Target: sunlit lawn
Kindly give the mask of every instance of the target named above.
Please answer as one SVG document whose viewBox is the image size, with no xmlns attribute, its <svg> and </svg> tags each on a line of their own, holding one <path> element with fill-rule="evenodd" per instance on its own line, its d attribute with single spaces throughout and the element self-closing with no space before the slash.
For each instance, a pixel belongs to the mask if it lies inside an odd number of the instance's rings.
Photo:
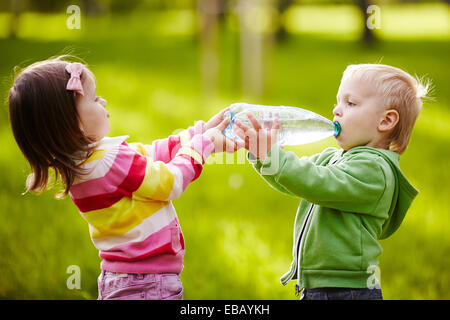
<svg viewBox="0 0 450 320">
<path fill-rule="evenodd" d="M 232 59 L 237 56 L 236 35 L 224 33 L 219 44 L 221 61 L 218 96 L 202 95 L 198 44 L 191 36 L 195 26 L 195 15 L 187 11 L 180 15 L 170 12 L 171 24 L 157 15 L 145 20 L 142 13 L 129 17 L 88 18 L 80 31 L 66 30 L 64 16 L 42 16 L 31 14 L 24 21 L 24 29 L 17 40 L 0 39 L 0 100 L 5 101 L 12 67 L 18 64 L 22 65 L 60 53 L 68 47 L 85 59 L 97 77 L 98 93 L 107 99 L 112 130 L 111 135 L 130 135 L 129 141 L 150 142 L 154 139 L 168 136 L 177 129 L 192 125 L 195 120 L 208 118 L 231 103 L 244 100 L 255 103 L 291 105 L 310 109 L 330 118 L 341 74 L 347 64 L 381 61 L 433 79 L 435 99 L 426 103 L 416 126 L 410 146 L 402 158 L 401 167 L 414 185 L 421 191 L 398 232 L 382 243 L 384 251 L 380 257 L 383 294 L 388 299 L 448 299 L 450 279 L 450 238 L 448 234 L 450 175 L 448 168 L 450 134 L 449 89 L 450 84 L 448 35 L 439 33 L 431 40 L 410 38 L 403 40 L 386 38 L 374 48 L 363 47 L 354 39 L 337 36 L 317 37 L 298 30 L 286 44 L 268 49 L 271 58 L 266 65 L 266 88 L 261 98 L 243 97 L 239 90 L 239 72 L 230 68 L 237 63 Z M 183 230 L 187 246 L 182 277 L 186 299 L 295 299 L 292 283 L 283 288 L 278 279 L 290 267 L 293 221 L 299 200 L 279 194 L 263 182 L 248 164 L 218 164 L 210 160 L 198 181 L 189 186 L 185 194 L 174 202 Z M 0 298 L 25 299 L 95 299 L 97 294 L 96 279 L 100 270 L 98 253 L 89 238 L 87 225 L 69 199 L 59 201 L 52 199 L 51 191 L 39 197 L 30 195 L 21 196 L 28 168 L 13 140 L 4 105 L 0 114 L 0 171 Z M 81 290 L 70 290 L 66 288 L 67 268 L 71 265 L 78 265 L 82 271 Z M 316 144 L 289 148 L 299 155 L 320 152 L 325 146 L 337 146 L 332 138 Z M 43 29 L 32 28 L 38 21 Z M 243 159 L 240 151 L 234 158 Z"/>
<path fill-rule="evenodd" d="M 377 35 L 386 39 L 399 38 L 399 37 L 413 39 L 422 38 L 431 39 L 448 39 L 450 30 L 450 11 L 448 5 L 441 3 L 420 3 L 418 4 L 405 4 L 379 5 L 378 8 L 380 14 L 378 20 L 375 19 L 374 10 L 369 13 L 372 17 L 371 22 L 376 22 L 374 31 Z M 360 31 L 360 27 L 363 22 L 361 13 L 356 6 L 348 5 L 325 5 L 321 6 L 313 5 L 305 5 L 301 6 L 295 6 L 288 10 L 285 15 L 285 19 L 287 27 L 291 32 L 297 32 L 314 34 L 333 35 L 340 38 L 353 39 L 359 37 Z"/>
</svg>

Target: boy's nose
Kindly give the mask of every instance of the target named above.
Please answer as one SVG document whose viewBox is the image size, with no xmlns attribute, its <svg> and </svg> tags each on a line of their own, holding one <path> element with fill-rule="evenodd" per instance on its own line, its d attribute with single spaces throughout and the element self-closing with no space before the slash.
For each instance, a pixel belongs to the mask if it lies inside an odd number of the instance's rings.
<svg viewBox="0 0 450 320">
<path fill-rule="evenodd" d="M 107 103 L 107 101 L 105 99 L 101 98 L 100 97 L 100 102 L 103 107 L 106 107 Z"/>
<path fill-rule="evenodd" d="M 340 108 L 338 104 L 337 103 L 334 107 L 333 112 L 334 116 L 342 116 L 342 113 Z"/>
</svg>

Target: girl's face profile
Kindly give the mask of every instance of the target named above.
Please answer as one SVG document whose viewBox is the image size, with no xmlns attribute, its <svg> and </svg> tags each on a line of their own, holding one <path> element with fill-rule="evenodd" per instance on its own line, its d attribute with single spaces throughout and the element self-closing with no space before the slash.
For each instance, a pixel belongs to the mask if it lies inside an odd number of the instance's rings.
<svg viewBox="0 0 450 320">
<path fill-rule="evenodd" d="M 83 84 L 84 96 L 77 94 L 76 101 L 77 112 L 80 119 L 80 127 L 85 135 L 97 141 L 101 139 L 108 134 L 110 130 L 109 121 L 108 122 L 109 115 L 105 108 L 107 103 L 103 98 L 97 96 L 94 76 L 90 71 L 85 68 L 83 72 L 85 76 L 82 82 Z"/>
</svg>

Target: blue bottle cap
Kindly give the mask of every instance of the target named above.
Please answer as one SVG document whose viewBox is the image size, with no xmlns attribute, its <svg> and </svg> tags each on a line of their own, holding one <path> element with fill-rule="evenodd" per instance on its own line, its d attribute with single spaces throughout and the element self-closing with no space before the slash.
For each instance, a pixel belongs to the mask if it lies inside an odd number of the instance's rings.
<svg viewBox="0 0 450 320">
<path fill-rule="evenodd" d="M 334 137 L 338 136 L 339 135 L 341 131 L 341 127 L 339 123 L 340 122 L 335 121 L 333 122 L 334 126 Z"/>
<path fill-rule="evenodd" d="M 231 110 L 226 112 L 224 116 L 227 116 L 227 113 L 229 113 L 230 120 L 228 125 L 226 129 L 224 130 L 224 134 L 229 138 L 235 137 L 234 136 L 233 129 L 232 127 L 235 119 L 234 118 L 234 114 Z"/>
</svg>

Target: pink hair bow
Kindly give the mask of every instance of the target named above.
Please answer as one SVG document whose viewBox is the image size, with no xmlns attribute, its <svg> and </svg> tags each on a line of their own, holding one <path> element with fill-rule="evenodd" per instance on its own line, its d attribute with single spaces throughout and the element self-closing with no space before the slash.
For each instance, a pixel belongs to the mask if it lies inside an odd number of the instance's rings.
<svg viewBox="0 0 450 320">
<path fill-rule="evenodd" d="M 74 96 L 77 92 L 84 96 L 84 93 L 82 85 L 80 78 L 81 73 L 83 69 L 83 65 L 81 63 L 75 62 L 73 63 L 69 63 L 65 68 L 65 69 L 71 76 L 67 84 L 66 89 L 69 90 L 74 91 Z"/>
</svg>

